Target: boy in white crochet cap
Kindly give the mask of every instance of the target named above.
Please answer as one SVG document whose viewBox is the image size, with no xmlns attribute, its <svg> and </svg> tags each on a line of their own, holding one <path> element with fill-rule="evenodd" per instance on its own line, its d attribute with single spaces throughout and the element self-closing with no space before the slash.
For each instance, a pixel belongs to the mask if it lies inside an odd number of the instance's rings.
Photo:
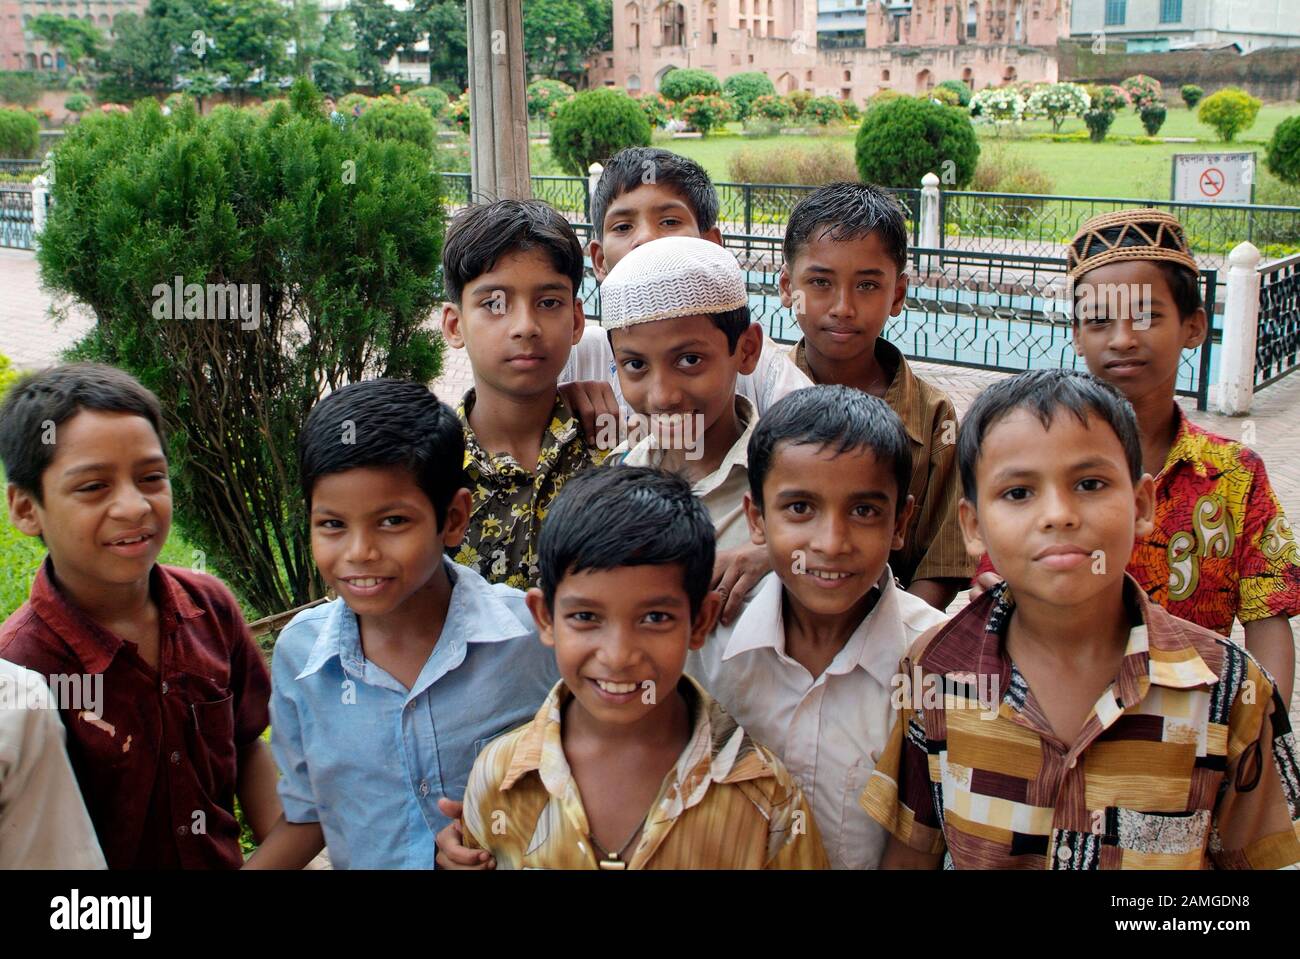
<svg viewBox="0 0 1300 959">
<path fill-rule="evenodd" d="M 720 550 L 749 543 L 742 502 L 748 486 L 746 447 L 758 415 L 752 403 L 736 391 L 737 378 L 754 370 L 762 347 L 762 328 L 751 325 L 745 281 L 734 255 L 716 244 L 694 237 L 669 237 L 651 241 L 630 252 L 613 267 L 602 285 L 603 324 L 613 349 L 623 395 L 640 418 L 641 436 L 634 434 L 614 451 L 610 461 L 665 469 L 684 474 L 712 516 Z"/>
</svg>

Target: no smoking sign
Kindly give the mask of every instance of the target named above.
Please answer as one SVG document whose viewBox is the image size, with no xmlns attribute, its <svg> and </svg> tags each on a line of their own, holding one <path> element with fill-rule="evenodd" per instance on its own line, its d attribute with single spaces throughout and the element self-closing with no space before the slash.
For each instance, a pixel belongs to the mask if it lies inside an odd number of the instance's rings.
<svg viewBox="0 0 1300 959">
<path fill-rule="evenodd" d="M 1217 154 L 1176 154 L 1173 158 L 1171 184 L 1172 200 L 1182 202 L 1205 202 L 1247 204 L 1253 202 L 1253 188 L 1255 172 L 1255 153 L 1221 153 Z"/>
</svg>

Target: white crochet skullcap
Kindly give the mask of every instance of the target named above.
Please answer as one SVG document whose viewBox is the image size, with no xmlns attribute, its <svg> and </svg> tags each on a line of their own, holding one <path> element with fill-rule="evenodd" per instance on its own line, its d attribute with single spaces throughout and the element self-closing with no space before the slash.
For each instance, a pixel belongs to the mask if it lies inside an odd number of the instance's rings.
<svg viewBox="0 0 1300 959">
<path fill-rule="evenodd" d="M 717 243 L 695 237 L 665 237 L 648 242 L 630 252 L 612 268 L 601 285 L 601 325 L 608 330 L 677 317 L 723 313 L 745 306 L 748 302 L 745 280 L 735 256 Z"/>
</svg>

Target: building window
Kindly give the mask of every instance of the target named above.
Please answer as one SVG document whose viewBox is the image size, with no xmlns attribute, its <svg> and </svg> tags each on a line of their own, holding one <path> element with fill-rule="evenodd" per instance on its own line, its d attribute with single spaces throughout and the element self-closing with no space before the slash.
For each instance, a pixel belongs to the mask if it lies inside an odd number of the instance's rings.
<svg viewBox="0 0 1300 959">
<path fill-rule="evenodd" d="M 1126 0 L 1106 0 L 1104 24 L 1108 26 L 1115 26 L 1124 25 L 1126 21 Z"/>
<path fill-rule="evenodd" d="M 1177 23 L 1181 21 L 1182 17 L 1182 0 L 1161 0 L 1160 17 L 1160 23 Z"/>
<path fill-rule="evenodd" d="M 971 40 L 976 39 L 978 30 L 978 3 L 974 0 L 970 0 L 967 10 L 966 29 L 966 39 Z"/>
<path fill-rule="evenodd" d="M 888 82 L 890 79 L 890 71 L 887 69 L 883 69 L 881 73 L 881 82 Z"/>
<path fill-rule="evenodd" d="M 685 32 L 685 7 L 680 3 L 666 3 L 660 8 L 661 28 L 661 44 L 665 46 L 684 46 Z"/>
</svg>

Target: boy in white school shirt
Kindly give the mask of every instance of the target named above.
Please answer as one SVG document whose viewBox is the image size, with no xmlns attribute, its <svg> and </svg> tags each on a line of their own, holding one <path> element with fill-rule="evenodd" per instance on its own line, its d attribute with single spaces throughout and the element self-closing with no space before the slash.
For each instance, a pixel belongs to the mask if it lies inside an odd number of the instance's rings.
<svg viewBox="0 0 1300 959">
<path fill-rule="evenodd" d="M 907 434 L 897 415 L 880 399 L 844 386 L 815 386 L 782 398 L 758 423 L 748 444 L 749 493 L 744 504 L 753 543 L 765 545 L 775 571 L 760 581 L 734 625 L 718 628 L 701 650 L 689 654 L 687 668 L 738 721 L 779 756 L 809 797 L 833 869 L 877 868 L 889 836 L 857 803 L 894 722 L 898 663 L 918 636 L 947 617 L 898 586 L 888 566 L 889 552 L 901 546 L 912 504 L 907 493 L 911 464 Z"/>
</svg>

